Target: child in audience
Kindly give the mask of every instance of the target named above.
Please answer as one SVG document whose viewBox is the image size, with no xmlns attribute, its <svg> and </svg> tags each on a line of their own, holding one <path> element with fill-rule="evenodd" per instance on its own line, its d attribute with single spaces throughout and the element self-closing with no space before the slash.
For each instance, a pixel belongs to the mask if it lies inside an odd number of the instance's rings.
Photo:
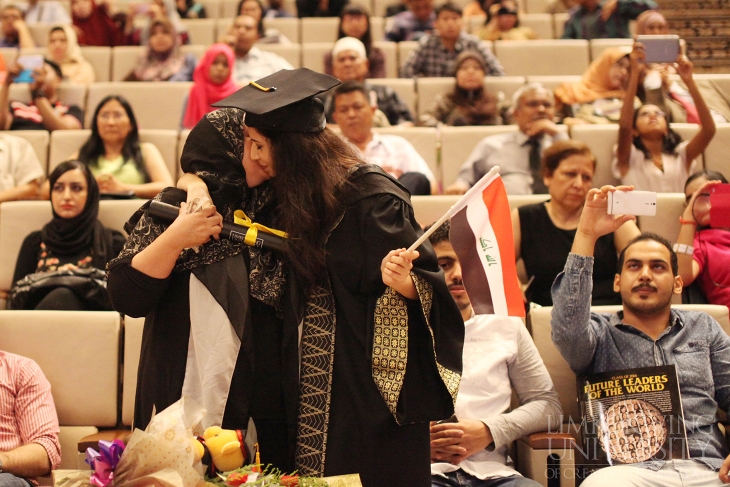
<svg viewBox="0 0 730 487">
<path fill-rule="evenodd" d="M 691 140 L 682 142 L 680 136 L 670 128 L 666 114 L 657 105 L 645 104 L 634 111 L 633 104 L 639 82 L 640 70 L 645 61 L 644 47 L 639 43 L 635 43 L 630 58 L 631 65 L 629 82 L 625 94 L 619 125 L 619 134 L 617 147 L 613 162 L 614 175 L 626 185 L 632 185 L 638 190 L 661 192 L 681 192 L 689 175 L 697 171 L 700 167 L 696 158 L 702 153 L 714 136 L 715 130 L 714 120 L 697 87 L 692 76 L 693 65 L 685 55 L 678 56 L 676 64 L 677 72 L 686 85 L 696 106 L 701 129 Z"/>
<path fill-rule="evenodd" d="M 477 51 L 464 51 L 457 57 L 455 65 L 455 85 L 448 93 L 442 93 L 438 95 L 427 113 L 420 117 L 420 125 L 435 126 L 440 123 L 452 126 L 485 125 L 502 125 L 502 119 L 499 112 L 498 101 L 496 96 L 486 91 L 484 87 L 484 79 L 486 70 L 485 61 Z"/>
<path fill-rule="evenodd" d="M 194 83 L 187 100 L 187 104 L 183 120 L 183 128 L 192 129 L 203 116 L 215 109 L 212 104 L 235 92 L 238 88 L 232 77 L 232 73 L 235 60 L 234 52 L 227 44 L 217 43 L 210 47 L 206 52 L 195 69 L 193 76 Z"/>
<path fill-rule="evenodd" d="M 363 6 L 355 4 L 351 4 L 344 7 L 340 15 L 340 21 L 337 40 L 347 37 L 352 37 L 361 41 L 365 47 L 366 55 L 368 60 L 369 66 L 366 78 L 382 78 L 386 77 L 385 66 L 385 56 L 382 50 L 372 45 L 372 38 L 369 12 Z M 331 50 L 324 55 L 325 71 L 326 74 L 333 75 L 333 63 Z"/>
<path fill-rule="evenodd" d="M 78 35 L 79 44 L 85 46 L 107 46 L 112 47 L 125 44 L 123 28 L 114 21 L 111 16 L 109 11 L 109 7 L 107 3 L 102 3 L 98 5 L 92 0 L 72 0 L 71 3 L 73 26 Z"/>
<path fill-rule="evenodd" d="M 93 67 L 83 57 L 77 39 L 76 31 L 69 25 L 55 25 L 51 30 L 49 34 L 48 51 L 48 57 L 59 65 L 62 71 L 64 81 L 74 84 L 83 84 L 87 85 L 95 82 L 95 73 Z"/>
<path fill-rule="evenodd" d="M 730 306 L 730 228 L 713 225 L 710 219 L 710 193 L 715 185 L 728 182 L 724 175 L 716 171 L 704 170 L 689 176 L 685 186 L 685 193 L 688 203 L 681 218 L 681 227 L 674 249 L 678 257 L 679 273 L 686 287 L 696 281 L 708 303 Z"/>
<path fill-rule="evenodd" d="M 92 132 L 88 140 L 79 150 L 78 159 L 87 165 L 96 178 L 102 193 L 118 193 L 127 192 L 139 198 L 150 198 L 166 187 L 173 185 L 173 179 L 158 149 L 152 143 L 140 143 L 136 119 L 128 101 L 119 95 L 110 95 L 102 100 L 97 107 L 92 120 Z"/>
<path fill-rule="evenodd" d="M 191 81 L 196 62 L 195 57 L 191 54 L 185 54 L 181 52 L 177 36 L 172 23 L 166 20 L 154 20 L 150 28 L 150 35 L 146 50 L 140 57 L 134 70 L 127 76 L 126 81 Z"/>
<path fill-rule="evenodd" d="M 56 167 L 49 177 L 53 218 L 42 230 L 33 232 L 25 238 L 17 258 L 13 280 L 15 284 L 10 293 L 10 303 L 16 309 L 71 310 L 88 310 L 111 309 L 104 286 L 92 278 L 81 275 L 67 276 L 74 279 L 55 286 L 50 284 L 50 279 L 59 277 L 57 271 L 96 268 L 102 278 L 107 262 L 120 253 L 126 239 L 120 232 L 105 228 L 97 219 L 99 207 L 99 189 L 87 166 L 78 161 L 67 161 Z M 48 273 L 46 280 L 35 273 Z M 34 274 L 32 282 L 24 278 L 30 274 Z"/>
</svg>

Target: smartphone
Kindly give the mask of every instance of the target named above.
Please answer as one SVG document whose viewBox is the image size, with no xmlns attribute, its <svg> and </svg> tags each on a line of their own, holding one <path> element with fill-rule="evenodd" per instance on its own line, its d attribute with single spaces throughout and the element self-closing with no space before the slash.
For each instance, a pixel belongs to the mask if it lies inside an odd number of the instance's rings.
<svg viewBox="0 0 730 487">
<path fill-rule="evenodd" d="M 680 40 L 678 35 L 638 35 L 635 40 L 644 45 L 646 57 L 646 63 L 675 63 L 680 52 Z"/>
<path fill-rule="evenodd" d="M 655 192 L 641 191 L 613 191 L 608 193 L 608 213 L 616 215 L 656 216 L 656 201 L 657 197 Z"/>
<path fill-rule="evenodd" d="M 730 228 L 730 184 L 720 184 L 711 187 L 710 196 L 710 226 L 718 228 Z"/>
<path fill-rule="evenodd" d="M 42 68 L 43 64 L 43 55 L 22 55 L 17 58 L 17 63 L 21 65 L 23 69 L 13 81 L 16 83 L 31 83 L 34 81 L 33 72 L 36 69 Z"/>
</svg>

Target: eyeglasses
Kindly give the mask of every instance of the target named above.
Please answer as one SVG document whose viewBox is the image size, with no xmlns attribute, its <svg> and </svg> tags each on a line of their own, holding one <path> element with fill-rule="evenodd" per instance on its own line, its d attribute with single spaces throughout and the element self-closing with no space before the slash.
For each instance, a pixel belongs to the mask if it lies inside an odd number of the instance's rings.
<svg viewBox="0 0 730 487">
<path fill-rule="evenodd" d="M 106 121 L 111 119 L 116 121 L 125 119 L 128 116 L 124 113 L 120 112 L 106 112 L 99 114 L 98 119 Z"/>
</svg>

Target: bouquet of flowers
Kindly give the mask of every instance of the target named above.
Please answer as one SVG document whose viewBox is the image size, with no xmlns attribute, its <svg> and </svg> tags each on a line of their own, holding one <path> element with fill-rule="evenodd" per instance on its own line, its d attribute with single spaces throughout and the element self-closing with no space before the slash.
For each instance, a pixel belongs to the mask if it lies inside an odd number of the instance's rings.
<svg viewBox="0 0 730 487">
<path fill-rule="evenodd" d="M 208 483 L 219 486 L 223 486 L 236 487 L 242 485 L 254 487 L 327 487 L 330 485 L 324 480 L 319 478 L 301 477 L 295 474 L 289 475 L 284 475 L 277 469 L 266 467 L 262 472 L 260 465 L 248 465 L 232 471 L 218 474 L 216 478 L 211 478 L 207 479 Z"/>
</svg>

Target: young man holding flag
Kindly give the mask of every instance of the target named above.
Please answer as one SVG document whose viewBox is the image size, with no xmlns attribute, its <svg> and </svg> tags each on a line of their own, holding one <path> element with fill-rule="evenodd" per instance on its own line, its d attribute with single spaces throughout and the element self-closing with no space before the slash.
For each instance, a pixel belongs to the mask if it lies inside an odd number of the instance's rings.
<svg viewBox="0 0 730 487">
<path fill-rule="evenodd" d="M 511 227 L 506 192 L 498 176 L 490 177 L 465 199 L 462 211 L 455 204 L 453 220 L 433 229 L 429 237 L 451 293 L 465 321 L 465 332 L 462 380 L 456 402 L 454 422 L 434 424 L 431 428 L 432 487 L 466 486 L 477 487 L 532 487 L 540 484 L 523 477 L 507 463 L 507 450 L 509 443 L 524 435 L 547 430 L 561 423 L 562 410 L 551 379 L 520 317 L 524 315 L 524 307 L 513 305 L 511 295 L 519 292 L 513 255 L 509 256 L 511 241 Z M 452 239 L 460 243 L 452 247 L 449 237 L 451 225 L 459 226 L 461 222 L 469 222 L 470 228 L 452 232 Z M 522 406 L 509 412 L 513 386 Z M 464 259 L 477 262 L 468 265 L 470 272 L 462 274 Z"/>
</svg>

